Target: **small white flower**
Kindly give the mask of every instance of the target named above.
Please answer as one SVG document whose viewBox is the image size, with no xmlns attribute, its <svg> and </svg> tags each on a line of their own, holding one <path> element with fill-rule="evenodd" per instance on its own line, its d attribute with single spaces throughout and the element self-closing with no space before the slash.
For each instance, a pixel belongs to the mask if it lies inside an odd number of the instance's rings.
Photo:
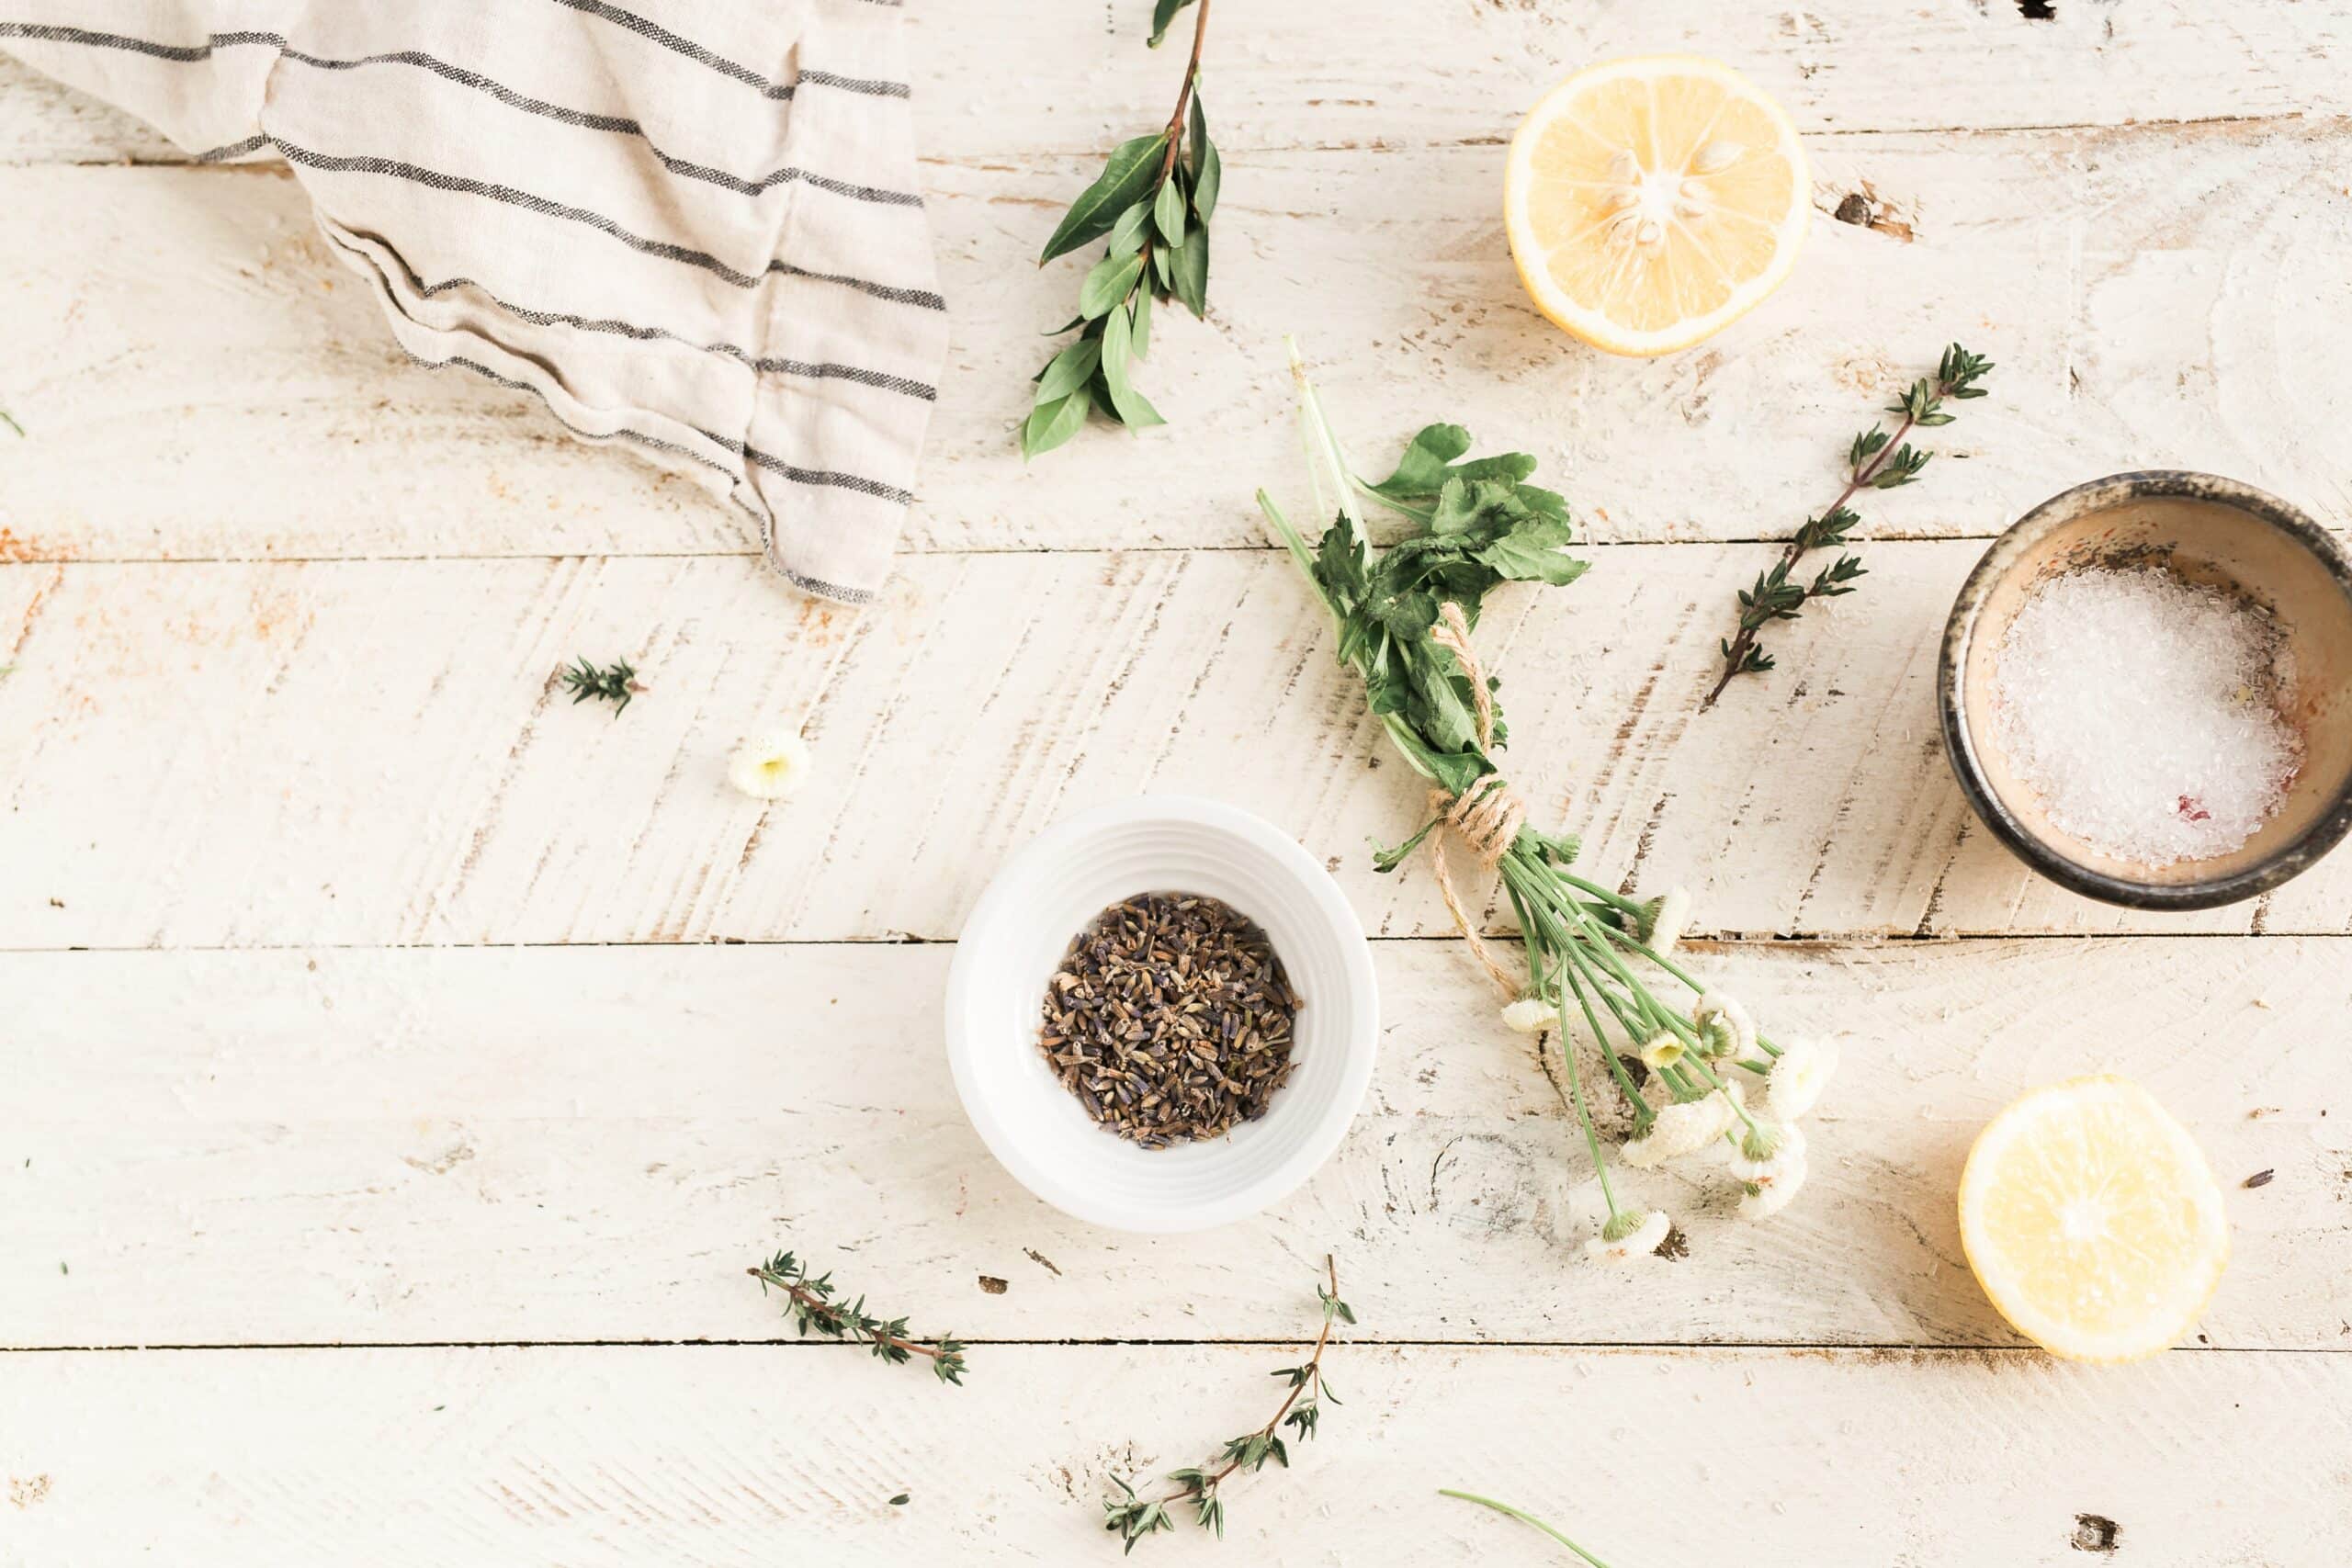
<svg viewBox="0 0 2352 1568">
<path fill-rule="evenodd" d="M 1787 1044 L 1770 1070 L 1767 1082 L 1766 1102 L 1773 1114 L 1788 1122 L 1807 1114 L 1819 1100 L 1827 1082 L 1838 1067 L 1840 1055 L 1835 1043 L 1799 1041 Z"/>
<path fill-rule="evenodd" d="M 1707 1055 L 1713 1058 L 1736 1060 L 1754 1048 L 1758 1037 L 1752 1019 L 1741 1002 L 1722 991 L 1711 990 L 1702 995 L 1692 1010 L 1692 1019 Z"/>
<path fill-rule="evenodd" d="M 1680 1038 L 1671 1032 L 1661 1032 L 1641 1045 L 1637 1054 L 1641 1061 L 1654 1072 L 1661 1071 L 1681 1060 L 1686 1052 Z"/>
<path fill-rule="evenodd" d="M 1801 1129 L 1792 1123 L 1760 1122 L 1744 1136 L 1729 1163 L 1733 1174 L 1742 1181 L 1758 1186 L 1772 1186 L 1792 1168 L 1802 1170 L 1806 1156 L 1806 1140 Z"/>
<path fill-rule="evenodd" d="M 1599 1237 L 1589 1238 L 1584 1243 L 1587 1259 L 1595 1263 L 1622 1264 L 1654 1253 L 1666 1239 L 1672 1226 L 1669 1218 L 1663 1211 L 1652 1211 L 1645 1213 L 1621 1212 L 1609 1222 Z"/>
<path fill-rule="evenodd" d="M 747 795 L 768 800 L 783 799 L 794 794 L 805 784 L 814 766 L 810 750 L 797 733 L 782 732 L 746 743 L 735 752 L 729 765 L 729 778 L 733 786 Z"/>
<path fill-rule="evenodd" d="M 1512 1031 L 1530 1034 L 1540 1033 L 1552 1027 L 1556 1019 L 1556 1010 L 1538 998 L 1528 997 L 1512 1001 L 1501 1010 L 1502 1021 Z"/>
<path fill-rule="evenodd" d="M 1737 1113 L 1723 1094 L 1710 1094 L 1702 1100 L 1668 1104 L 1658 1111 L 1645 1134 L 1625 1143 L 1621 1153 L 1625 1163 L 1639 1168 L 1651 1168 L 1701 1150 L 1728 1131 Z"/>
<path fill-rule="evenodd" d="M 1688 925 L 1692 912 L 1691 897 L 1686 889 L 1678 886 L 1644 906 L 1638 934 L 1643 942 L 1662 956 L 1672 954 Z"/>
<path fill-rule="evenodd" d="M 1740 1217 L 1751 1220 L 1765 1220 L 1786 1207 L 1804 1183 L 1808 1173 L 1804 1160 L 1801 1156 L 1769 1184 L 1750 1182 L 1746 1185 L 1737 1211 Z"/>
</svg>

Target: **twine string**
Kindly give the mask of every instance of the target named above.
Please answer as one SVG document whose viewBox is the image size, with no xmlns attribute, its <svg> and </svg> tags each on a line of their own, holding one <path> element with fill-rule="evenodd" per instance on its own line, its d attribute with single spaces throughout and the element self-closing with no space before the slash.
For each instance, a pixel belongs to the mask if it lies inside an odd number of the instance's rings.
<svg viewBox="0 0 2352 1568">
<path fill-rule="evenodd" d="M 1477 961 L 1507 998 L 1515 998 L 1522 987 L 1493 955 L 1456 892 L 1446 856 L 1446 840 L 1458 836 L 1491 871 L 1513 845 L 1528 814 L 1522 798 L 1499 772 L 1481 779 L 1460 796 L 1434 788 L 1429 795 L 1429 810 L 1436 824 L 1427 839 L 1434 880 L 1457 930 Z M 1430 631 L 1430 641 L 1450 651 L 1471 685 L 1480 750 L 1491 749 L 1494 719 L 1494 702 L 1482 668 L 1471 646 L 1466 620 L 1459 605 L 1449 601 L 1441 606 L 1440 624 Z"/>
</svg>

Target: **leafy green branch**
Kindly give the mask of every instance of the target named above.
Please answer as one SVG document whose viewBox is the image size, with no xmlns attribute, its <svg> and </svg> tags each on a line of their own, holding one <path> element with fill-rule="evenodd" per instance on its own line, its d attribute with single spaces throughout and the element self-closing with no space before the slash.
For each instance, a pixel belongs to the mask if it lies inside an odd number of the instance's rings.
<svg viewBox="0 0 2352 1568">
<path fill-rule="evenodd" d="M 1079 314 L 1057 332 L 1080 333 L 1037 372 L 1032 409 L 1020 432 L 1023 457 L 1029 460 L 1073 438 L 1091 411 L 1135 430 L 1166 423 L 1133 381 L 1134 367 L 1148 355 L 1154 305 L 1174 298 L 1197 317 L 1204 316 L 1209 266 L 1209 228 L 1221 185 L 1221 160 L 1207 130 L 1198 81 L 1210 0 L 1156 0 L 1152 42 L 1156 46 L 1179 11 L 1197 4 L 1192 49 L 1174 110 L 1162 130 L 1123 142 L 1110 156 L 1101 175 L 1073 203 L 1042 251 L 1040 265 L 1107 236 L 1106 252 L 1080 283 Z"/>
<path fill-rule="evenodd" d="M 865 1313 L 864 1295 L 846 1304 L 839 1302 L 830 1273 L 812 1277 L 793 1253 L 785 1250 L 764 1264 L 747 1269 L 747 1273 L 786 1296 L 786 1309 L 802 1337 L 813 1333 L 825 1337 L 869 1346 L 874 1356 L 890 1364 L 903 1364 L 918 1355 L 929 1359 L 935 1375 L 943 1382 L 959 1385 L 967 1366 L 963 1343 L 944 1335 L 926 1343 L 910 1337 L 908 1318 L 881 1319 Z"/>
<path fill-rule="evenodd" d="M 1776 661 L 1759 647 L 1759 632 L 1774 621 L 1798 619 L 1806 603 L 1853 592 L 1855 580 L 1867 573 L 1857 557 L 1845 550 L 1850 531 L 1861 519 L 1847 503 L 1865 489 L 1888 490 L 1914 482 L 1933 454 L 1912 446 L 1904 439 L 1915 429 L 1950 424 L 1956 416 L 1943 407 L 1945 400 L 1964 400 L 1987 395 L 1975 382 L 1994 367 L 1992 362 L 1953 343 L 1945 349 L 1935 377 L 1919 378 L 1884 412 L 1902 417 L 1892 434 L 1877 423 L 1854 436 L 1847 456 L 1848 482 L 1830 507 L 1801 526 L 1775 563 L 1737 596 L 1740 608 L 1736 635 L 1721 640 L 1722 672 L 1702 706 L 1712 706 L 1736 675 L 1769 671 Z M 1792 575 L 1799 561 L 1817 549 L 1838 548 L 1838 558 L 1807 582 Z"/>
<path fill-rule="evenodd" d="M 1267 1424 L 1226 1441 L 1217 1456 L 1205 1466 L 1179 1469 L 1166 1476 L 1175 1488 L 1161 1497 L 1146 1498 L 1124 1478 L 1113 1477 L 1123 1496 L 1105 1502 L 1105 1529 L 1121 1535 L 1125 1553 L 1148 1534 L 1177 1529 L 1170 1507 L 1190 1507 L 1196 1523 L 1222 1539 L 1225 1518 L 1221 1484 L 1237 1472 L 1257 1473 L 1270 1460 L 1287 1469 L 1291 1461 L 1281 1431 L 1287 1427 L 1301 1440 L 1311 1439 L 1317 1433 L 1323 1404 L 1341 1404 L 1322 1376 L 1322 1363 L 1335 1323 L 1355 1324 L 1354 1312 L 1339 1297 L 1334 1260 L 1326 1255 L 1327 1283 L 1317 1284 L 1323 1319 L 1313 1352 L 1305 1364 L 1277 1370 L 1271 1375 L 1285 1381 L 1288 1393 Z"/>
</svg>

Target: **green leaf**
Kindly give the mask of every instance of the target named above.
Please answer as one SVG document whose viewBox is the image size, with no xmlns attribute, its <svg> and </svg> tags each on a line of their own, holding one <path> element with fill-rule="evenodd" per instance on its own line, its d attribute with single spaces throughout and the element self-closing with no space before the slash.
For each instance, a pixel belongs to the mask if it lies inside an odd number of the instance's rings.
<svg viewBox="0 0 2352 1568">
<path fill-rule="evenodd" d="M 1204 226 L 1195 225 L 1189 230 L 1174 256 L 1172 288 L 1178 298 L 1197 317 L 1204 317 L 1206 290 L 1209 270 L 1208 230 Z"/>
<path fill-rule="evenodd" d="M 1132 324 L 1125 310 L 1114 310 L 1106 321 L 1102 357 L 1102 377 L 1117 419 L 1134 430 L 1166 423 L 1148 400 L 1133 388 L 1129 377 L 1132 351 Z"/>
<path fill-rule="evenodd" d="M 1120 213 L 1149 194 L 1166 151 L 1165 133 L 1156 133 L 1125 141 L 1110 155 L 1102 174 L 1075 200 L 1040 254 L 1041 265 L 1107 233 Z"/>
<path fill-rule="evenodd" d="M 1185 237 L 1187 206 L 1180 182 L 1172 177 L 1162 182 L 1154 202 L 1152 217 L 1155 226 L 1169 245 L 1182 246 Z"/>
<path fill-rule="evenodd" d="M 1040 405 L 1057 400 L 1082 388 L 1099 363 L 1102 345 L 1099 338 L 1091 335 L 1069 345 L 1048 362 L 1039 380 L 1035 400 Z"/>
<path fill-rule="evenodd" d="M 1153 305 L 1153 292 L 1147 288 L 1137 292 L 1134 302 L 1132 340 L 1134 355 L 1138 361 L 1148 356 L 1150 323 Z"/>
<path fill-rule="evenodd" d="M 1528 454 L 1515 453 L 1464 463 L 1457 462 L 1472 446 L 1471 434 L 1461 425 L 1434 423 L 1418 433 L 1388 479 L 1366 488 L 1400 511 L 1429 520 L 1448 480 L 1501 479 L 1516 484 L 1533 473 L 1537 460 Z M 1532 506 L 1538 494 L 1555 500 L 1549 492 L 1525 491 Z"/>
<path fill-rule="evenodd" d="M 1140 251 L 1153 217 L 1154 207 L 1150 201 L 1138 200 L 1122 212 L 1110 231 L 1109 254 L 1114 256 L 1131 255 Z"/>
<path fill-rule="evenodd" d="M 1572 530 L 1566 523 L 1545 517 L 1533 517 L 1515 527 L 1502 538 L 1478 551 L 1476 558 L 1507 580 L 1532 581 L 1559 586 L 1573 582 L 1588 568 L 1589 562 L 1561 553 L 1572 540 Z"/>
<path fill-rule="evenodd" d="M 1221 159 L 1207 131 L 1200 94 L 1196 87 L 1191 107 L 1189 162 L 1193 186 L 1192 199 L 1193 213 L 1199 223 L 1206 224 L 1212 217 L 1217 201 L 1221 182 Z"/>
<path fill-rule="evenodd" d="M 1069 441 L 1083 424 L 1089 406 L 1089 398 L 1082 392 L 1073 392 L 1051 402 L 1035 406 L 1023 427 L 1022 445 L 1025 462 Z"/>
<path fill-rule="evenodd" d="M 1167 247 L 1154 247 L 1150 253 L 1153 269 L 1159 279 L 1159 286 L 1163 297 L 1173 288 L 1173 254 Z"/>
<path fill-rule="evenodd" d="M 1140 254 L 1125 257 L 1107 256 L 1089 272 L 1081 287 L 1079 302 L 1081 314 L 1091 321 L 1106 315 L 1124 299 L 1140 275 L 1144 264 Z"/>
<path fill-rule="evenodd" d="M 1148 41 L 1148 47 L 1157 48 L 1163 42 L 1167 30 L 1180 13 L 1192 4 L 1193 0 L 1155 0 L 1152 32 Z"/>
</svg>

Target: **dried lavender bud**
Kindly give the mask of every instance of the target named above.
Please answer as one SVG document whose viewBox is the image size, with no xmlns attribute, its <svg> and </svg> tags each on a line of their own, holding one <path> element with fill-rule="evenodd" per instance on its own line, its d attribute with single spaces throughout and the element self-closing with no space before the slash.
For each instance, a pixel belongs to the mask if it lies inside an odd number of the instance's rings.
<svg viewBox="0 0 2352 1568">
<path fill-rule="evenodd" d="M 1222 1135 L 1238 1122 L 1260 1118 L 1293 1070 L 1294 1020 L 1300 1002 L 1262 931 L 1215 898 L 1154 892 L 1107 908 L 1074 940 L 1046 989 L 1039 1046 L 1061 1082 L 1101 1125 L 1148 1149 Z"/>
</svg>

